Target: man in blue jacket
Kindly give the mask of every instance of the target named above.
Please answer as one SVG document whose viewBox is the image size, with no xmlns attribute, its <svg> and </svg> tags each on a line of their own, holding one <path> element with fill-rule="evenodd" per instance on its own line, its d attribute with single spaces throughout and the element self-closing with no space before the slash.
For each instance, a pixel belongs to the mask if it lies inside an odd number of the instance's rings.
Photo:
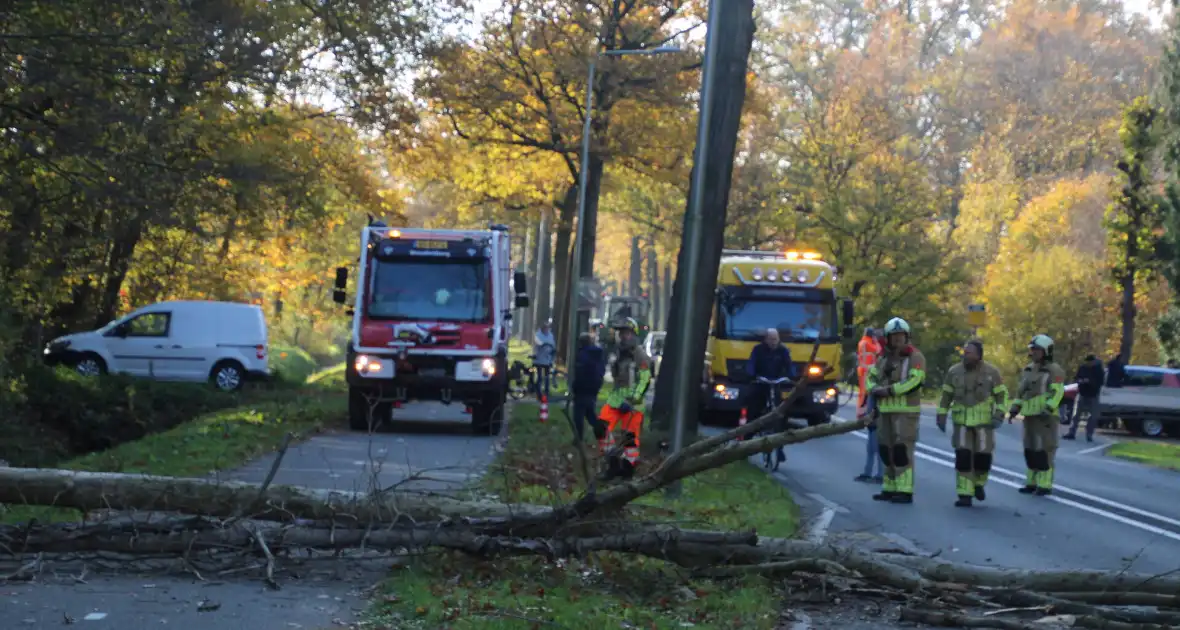
<svg viewBox="0 0 1180 630">
<path fill-rule="evenodd" d="M 753 380 L 760 376 L 773 381 L 784 377 L 796 380 L 796 372 L 789 349 L 781 343 L 777 328 L 769 328 L 765 334 L 763 341 L 755 346 L 746 364 L 747 375 Z M 747 406 L 751 419 L 756 419 L 762 416 L 767 406 L 770 392 L 769 386 L 755 382 L 751 388 L 747 400 Z M 777 450 L 777 458 L 779 462 L 785 461 L 785 453 L 781 445 Z M 786 430 L 785 417 L 778 430 Z M 770 403 L 777 406 L 778 400 Z"/>
<path fill-rule="evenodd" d="M 574 443 L 578 445 L 583 444 L 585 424 L 593 426 L 600 421 L 597 416 L 597 397 L 603 385 L 606 366 L 605 350 L 595 344 L 593 334 L 585 333 L 579 336 L 574 364 L 573 382 L 572 417 L 575 432 Z"/>
</svg>

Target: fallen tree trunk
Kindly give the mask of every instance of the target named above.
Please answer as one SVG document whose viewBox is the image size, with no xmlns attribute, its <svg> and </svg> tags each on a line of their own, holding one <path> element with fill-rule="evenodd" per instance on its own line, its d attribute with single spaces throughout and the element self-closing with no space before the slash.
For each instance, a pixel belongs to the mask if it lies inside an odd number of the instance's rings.
<svg viewBox="0 0 1180 630">
<path fill-rule="evenodd" d="M 293 525 L 242 519 L 224 521 L 203 517 L 147 517 L 131 515 L 96 524 L 9 526 L 0 528 L 3 550 L 0 559 L 21 566 L 49 555 L 103 554 L 103 560 L 171 557 L 182 560 L 186 566 L 247 558 L 265 560 L 267 581 L 273 583 L 276 563 L 310 553 L 357 549 L 398 553 L 445 547 L 478 556 L 537 555 L 551 559 L 586 556 L 598 552 L 636 553 L 698 569 L 697 575 L 718 577 L 755 573 L 771 575 L 808 574 L 859 580 L 917 595 L 973 593 L 974 598 L 1032 607 L 1016 609 L 1071 614 L 1115 625 L 1085 627 L 1150 628 L 1152 624 L 1180 625 L 1180 613 L 1131 610 L 1096 606 L 1072 600 L 1071 589 L 1087 588 L 1077 593 L 1081 600 L 1093 595 L 1094 588 L 1123 593 L 1139 600 L 1145 597 L 1175 597 L 1180 580 L 1147 575 L 1120 573 L 1003 570 L 950 563 L 933 559 L 859 550 L 787 539 L 760 539 L 752 532 L 717 532 L 631 524 L 629 531 L 602 524 L 603 534 L 540 538 L 490 536 L 474 532 L 461 523 L 391 526 L 380 528 Z M 1002 624 L 978 627 L 1018 628 L 1023 622 L 998 619 Z M 951 622 L 962 617 L 940 612 L 933 617 Z"/>
<path fill-rule="evenodd" d="M 464 501 L 444 496 L 405 492 L 358 493 L 288 486 L 261 487 L 252 483 L 189 478 L 0 467 L 0 503 L 12 505 L 35 505 L 77 509 L 85 511 L 104 510 L 170 511 L 226 518 L 244 516 L 252 519 L 282 521 L 347 519 L 360 524 L 372 522 L 395 523 L 467 518 L 507 518 L 548 514 L 550 508 L 525 505 L 511 505 L 493 501 Z"/>
</svg>

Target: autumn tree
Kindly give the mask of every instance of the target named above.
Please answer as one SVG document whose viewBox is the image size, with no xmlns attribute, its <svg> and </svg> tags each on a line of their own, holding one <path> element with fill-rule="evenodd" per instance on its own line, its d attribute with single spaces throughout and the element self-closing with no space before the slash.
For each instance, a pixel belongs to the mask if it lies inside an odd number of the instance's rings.
<svg viewBox="0 0 1180 630">
<path fill-rule="evenodd" d="M 259 137 L 284 133 L 295 118 L 328 116 L 321 111 L 286 112 L 267 109 L 312 90 L 330 90 L 344 105 L 334 114 L 354 124 L 396 130 L 414 122 L 405 97 L 391 90 L 401 73 L 435 49 L 433 30 L 449 10 L 446 5 L 320 6 L 299 2 L 223 1 L 192 4 L 153 0 L 128 12 L 116 4 L 19 2 L 6 11 L 0 31 L 0 46 L 10 63 L 2 71 L 6 88 L 0 99 L 0 122 L 12 141 L 0 148 L 0 178 L 7 192 L 0 204 L 0 279 L 0 301 L 16 337 L 30 344 L 58 330 L 103 324 L 125 305 L 125 286 L 142 247 L 173 251 L 192 246 L 195 241 L 230 242 L 258 235 L 242 227 L 268 221 L 252 193 L 263 183 L 269 201 L 285 205 L 291 214 L 315 210 L 318 195 L 290 183 L 294 175 L 277 154 L 253 160 L 247 147 L 266 143 Z M 339 64 L 312 63 L 327 55 Z"/>
<path fill-rule="evenodd" d="M 1136 285 L 1154 277 L 1155 255 L 1152 245 L 1162 229 L 1163 222 L 1153 188 L 1153 153 L 1156 141 L 1153 128 L 1156 112 L 1145 97 L 1139 97 L 1126 109 L 1119 132 L 1124 148 L 1123 158 L 1116 164 L 1119 174 L 1112 193 L 1113 202 L 1107 210 L 1105 224 L 1114 256 L 1111 271 L 1120 289 L 1121 337 L 1119 352 L 1127 361 L 1131 360 L 1134 341 Z"/>
<path fill-rule="evenodd" d="M 528 0 L 512 0 L 485 21 L 480 38 L 440 59 L 434 72 L 422 82 L 421 90 L 454 134 L 472 146 L 499 145 L 518 148 L 522 157 L 561 160 L 568 178 L 556 218 L 556 251 L 554 257 L 559 297 L 565 289 L 580 169 L 587 168 L 586 233 L 595 234 L 598 196 L 606 163 L 630 158 L 658 165 L 662 159 L 673 160 L 656 140 L 669 134 L 663 111 L 686 107 L 689 77 L 694 66 L 692 54 L 633 57 L 601 57 L 593 91 L 592 149 L 589 165 L 579 164 L 588 64 L 599 52 L 655 47 L 674 38 L 674 19 L 688 17 L 691 5 L 681 0 L 573 3 L 545 3 Z M 583 269 L 592 267 L 595 249 L 592 244 L 584 249 Z M 559 307 L 557 321 L 566 321 Z M 559 338 L 559 349 L 567 345 Z"/>
</svg>

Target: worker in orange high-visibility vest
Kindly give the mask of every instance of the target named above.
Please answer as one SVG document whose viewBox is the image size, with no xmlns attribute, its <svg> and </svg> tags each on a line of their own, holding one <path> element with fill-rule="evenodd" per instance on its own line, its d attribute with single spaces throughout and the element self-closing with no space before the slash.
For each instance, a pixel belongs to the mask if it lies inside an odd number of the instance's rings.
<svg viewBox="0 0 1180 630">
<path fill-rule="evenodd" d="M 859 390 L 857 413 L 858 417 L 864 415 L 868 392 L 866 385 L 866 378 L 869 371 L 875 363 L 882 349 L 882 345 L 879 332 L 867 326 L 857 348 L 857 370 Z"/>
</svg>

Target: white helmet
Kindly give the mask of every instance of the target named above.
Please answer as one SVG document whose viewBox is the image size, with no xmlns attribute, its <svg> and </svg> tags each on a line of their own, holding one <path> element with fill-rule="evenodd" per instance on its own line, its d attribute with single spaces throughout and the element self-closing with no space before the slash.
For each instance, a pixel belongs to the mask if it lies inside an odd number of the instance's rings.
<svg viewBox="0 0 1180 630">
<path fill-rule="evenodd" d="M 884 333 L 887 337 L 892 334 L 897 333 L 905 333 L 908 337 L 910 333 L 910 326 L 905 320 L 898 317 L 894 317 L 887 322 L 884 328 Z"/>
<path fill-rule="evenodd" d="M 1032 338 L 1028 345 L 1029 349 L 1040 348 L 1044 351 L 1046 356 L 1051 356 L 1053 352 L 1054 342 L 1048 335 L 1042 334 L 1038 334 Z"/>
</svg>

